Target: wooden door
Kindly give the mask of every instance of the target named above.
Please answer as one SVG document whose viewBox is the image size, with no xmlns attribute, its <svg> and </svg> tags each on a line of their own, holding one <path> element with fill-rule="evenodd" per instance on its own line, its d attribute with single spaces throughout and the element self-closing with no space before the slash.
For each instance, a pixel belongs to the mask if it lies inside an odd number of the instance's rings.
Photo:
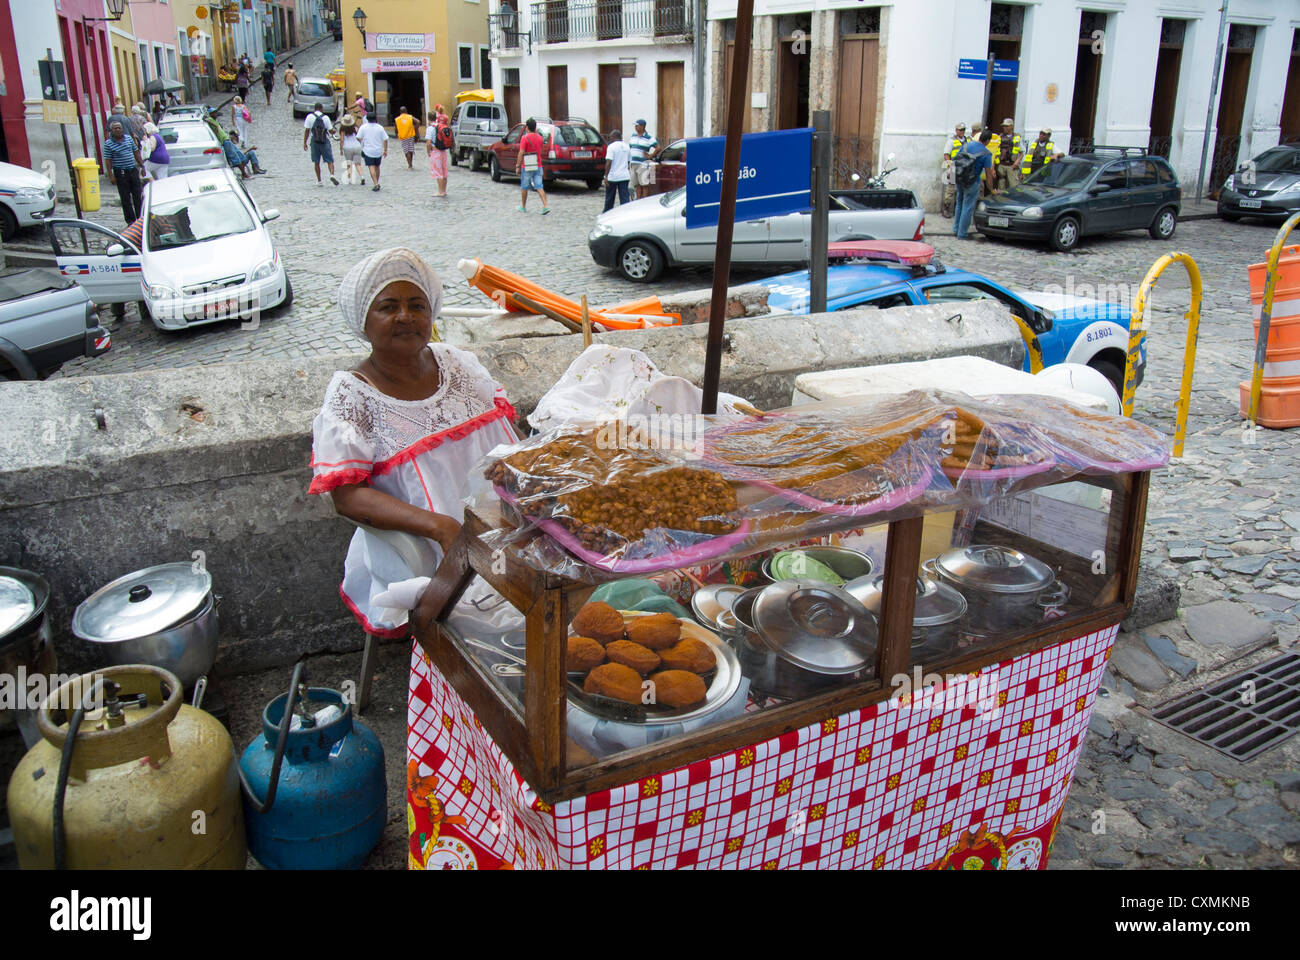
<svg viewBox="0 0 1300 960">
<path fill-rule="evenodd" d="M 520 122 L 520 88 L 516 85 L 503 87 L 505 107 L 508 125 L 512 127 Z"/>
<path fill-rule="evenodd" d="M 879 35 L 845 35 L 840 38 L 839 69 L 837 79 L 836 109 L 833 129 L 834 157 L 832 187 L 844 188 L 850 184 L 850 175 L 856 171 L 865 178 L 873 174 L 875 166 L 875 134 L 879 80 Z"/>
<path fill-rule="evenodd" d="M 1300 140 L 1300 52 L 1293 47 L 1286 83 L 1280 122 L 1282 143 Z"/>
<path fill-rule="evenodd" d="M 1101 71 L 1102 54 L 1093 52 L 1091 39 L 1085 38 L 1079 41 L 1076 58 L 1076 68 L 1071 110 L 1071 144 L 1069 152 L 1079 152 L 1091 149 L 1094 142 L 1094 132 Z"/>
<path fill-rule="evenodd" d="M 1230 49 L 1226 53 L 1216 124 L 1216 136 L 1213 161 L 1210 173 L 1210 191 L 1216 191 L 1226 177 L 1236 169 L 1241 145 L 1241 127 L 1249 79 L 1252 55 L 1251 49 Z"/>
<path fill-rule="evenodd" d="M 1150 135 L 1149 150 L 1166 158 L 1170 156 L 1173 124 L 1181 64 L 1181 46 L 1162 45 L 1158 57 L 1150 120 Z"/>
<path fill-rule="evenodd" d="M 1007 117 L 1016 118 L 1017 80 L 994 81 L 991 85 L 988 114 L 984 119 L 985 126 L 1000 134 L 1002 120 Z M 997 60 L 1018 60 L 1020 52 L 1020 40 L 991 40 L 989 46 Z"/>
<path fill-rule="evenodd" d="M 567 66 L 549 66 L 548 71 L 548 84 L 549 98 L 548 102 L 549 116 L 554 120 L 565 119 L 569 117 Z"/>
<path fill-rule="evenodd" d="M 623 126 L 620 65 L 616 64 L 600 64 L 598 77 L 599 87 L 599 110 L 600 134 L 605 135 L 616 129 L 620 130 Z"/>
<path fill-rule="evenodd" d="M 684 63 L 678 62 L 658 62 L 657 128 L 654 132 L 662 147 L 684 136 Z"/>
<path fill-rule="evenodd" d="M 782 40 L 779 48 L 776 129 L 787 129 L 809 126 L 808 104 L 809 100 L 809 56 L 805 53 L 794 53 L 795 40 Z"/>
<path fill-rule="evenodd" d="M 724 70 L 722 78 L 721 104 L 722 108 L 718 118 L 718 128 L 714 131 L 715 135 L 724 135 L 728 113 L 728 100 L 734 56 L 735 43 L 732 41 L 727 43 L 724 61 Z M 742 133 L 752 132 L 752 112 L 749 108 L 751 97 L 752 82 L 749 70 L 745 71 L 745 91 L 744 102 L 745 106 L 742 112 Z"/>
</svg>

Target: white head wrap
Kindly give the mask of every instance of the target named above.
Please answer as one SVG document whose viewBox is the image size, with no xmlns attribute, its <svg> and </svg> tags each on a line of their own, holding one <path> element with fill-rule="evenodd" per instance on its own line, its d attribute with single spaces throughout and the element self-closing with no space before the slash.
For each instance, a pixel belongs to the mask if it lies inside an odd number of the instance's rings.
<svg viewBox="0 0 1300 960">
<path fill-rule="evenodd" d="M 146 122 L 143 128 L 145 135 L 153 135 L 158 133 L 158 128 L 153 122 Z"/>
<path fill-rule="evenodd" d="M 429 298 L 433 320 L 439 317 L 442 294 L 442 285 L 435 271 L 415 252 L 407 248 L 398 247 L 375 252 L 354 265 L 341 281 L 338 296 L 340 311 L 351 332 L 362 340 L 370 341 L 365 332 L 365 320 L 371 305 L 378 295 L 388 284 L 398 281 L 409 281 L 420 287 Z"/>
</svg>

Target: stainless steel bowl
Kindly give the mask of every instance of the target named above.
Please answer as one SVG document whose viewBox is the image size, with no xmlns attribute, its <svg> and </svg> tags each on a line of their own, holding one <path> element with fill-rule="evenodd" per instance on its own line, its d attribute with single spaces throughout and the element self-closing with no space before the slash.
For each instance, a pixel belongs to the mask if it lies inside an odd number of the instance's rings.
<svg viewBox="0 0 1300 960">
<path fill-rule="evenodd" d="M 846 582 L 870 574 L 874 567 L 872 560 L 862 552 L 839 546 L 808 546 L 783 550 L 764 559 L 761 566 L 761 574 L 769 581 L 776 582 L 782 579 L 791 579 L 777 576 L 773 570 L 773 561 L 786 554 L 800 553 L 827 566 Z M 808 574 L 797 572 L 793 579 L 809 580 L 814 578 Z"/>
</svg>

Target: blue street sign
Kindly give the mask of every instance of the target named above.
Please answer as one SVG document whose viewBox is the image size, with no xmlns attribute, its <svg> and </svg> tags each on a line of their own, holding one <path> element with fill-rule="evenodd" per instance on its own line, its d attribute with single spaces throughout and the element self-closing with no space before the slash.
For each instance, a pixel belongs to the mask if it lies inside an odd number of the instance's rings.
<svg viewBox="0 0 1300 960">
<path fill-rule="evenodd" d="M 742 135 L 739 176 L 735 222 L 806 211 L 811 208 L 811 175 L 812 127 Z M 687 140 L 686 203 L 687 229 L 718 226 L 725 136 Z"/>
<path fill-rule="evenodd" d="M 959 59 L 958 70 L 958 78 L 984 80 L 988 76 L 987 59 L 964 59 Z M 1018 72 L 1019 64 L 1018 60 L 995 60 L 992 80 L 997 81 L 1013 81 L 1018 79 Z"/>
</svg>

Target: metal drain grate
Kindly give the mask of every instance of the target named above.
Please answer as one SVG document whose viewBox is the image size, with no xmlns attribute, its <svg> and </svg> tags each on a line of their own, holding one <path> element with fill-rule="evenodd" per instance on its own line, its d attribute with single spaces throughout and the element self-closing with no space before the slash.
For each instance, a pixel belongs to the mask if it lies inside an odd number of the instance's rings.
<svg viewBox="0 0 1300 960">
<path fill-rule="evenodd" d="M 1300 730 L 1300 654 L 1287 654 L 1151 709 L 1153 719 L 1233 759 L 1246 761 L 1277 745 Z M 1243 702 L 1251 688 L 1242 685 L 1253 683 L 1253 702 Z"/>
</svg>

